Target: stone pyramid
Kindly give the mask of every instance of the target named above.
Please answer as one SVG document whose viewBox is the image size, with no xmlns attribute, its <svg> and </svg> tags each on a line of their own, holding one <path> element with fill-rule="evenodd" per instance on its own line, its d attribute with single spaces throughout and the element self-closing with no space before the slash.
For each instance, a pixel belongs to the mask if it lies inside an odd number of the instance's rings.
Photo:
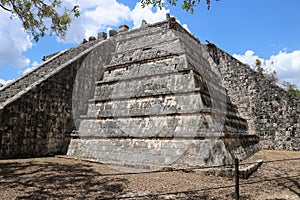
<svg viewBox="0 0 300 200">
<path fill-rule="evenodd" d="M 77 138 L 71 139 L 67 155 L 72 156 L 97 159 L 101 161 L 140 164 L 183 164 L 207 166 L 228 164 L 232 164 L 235 158 L 243 159 L 253 154 L 259 150 L 259 143 L 258 136 L 249 134 L 246 120 L 240 117 L 236 107 L 232 103 L 221 83 L 216 65 L 206 50 L 199 41 L 172 18 L 167 15 L 167 20 L 154 24 L 148 24 L 143 20 L 141 28 L 135 29 L 129 31 L 123 26 L 120 32 L 109 38 L 115 46 L 110 63 L 104 66 L 102 77 L 96 84 L 94 98 L 89 100 L 87 114 L 80 117 L 80 123 Z"/>
</svg>

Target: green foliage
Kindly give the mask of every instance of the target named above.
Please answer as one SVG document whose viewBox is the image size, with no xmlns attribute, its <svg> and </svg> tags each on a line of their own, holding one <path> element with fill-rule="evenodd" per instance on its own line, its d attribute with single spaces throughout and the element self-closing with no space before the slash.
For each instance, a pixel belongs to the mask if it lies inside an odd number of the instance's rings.
<svg viewBox="0 0 300 200">
<path fill-rule="evenodd" d="M 256 59 L 256 61 L 255 66 L 256 64 L 255 69 L 261 76 L 265 77 L 265 73 L 263 68 L 261 66 L 261 61 L 258 59 Z"/>
<path fill-rule="evenodd" d="M 293 95 L 299 99 L 300 99 L 300 90 L 299 89 L 295 89 L 297 90 L 291 92 Z"/>
<path fill-rule="evenodd" d="M 293 95 L 297 98 L 300 99 L 300 91 L 295 84 L 291 84 L 291 83 L 285 81 L 285 82 L 282 83 L 283 87 L 284 85 L 285 90 L 289 92 L 289 93 Z"/>
<path fill-rule="evenodd" d="M 183 10 L 185 10 L 191 13 L 193 13 L 195 8 L 197 4 L 199 4 L 201 0 L 182 0 L 181 6 Z M 153 5 L 155 7 L 159 7 L 160 9 L 165 6 L 163 0 L 141 0 L 142 7 L 144 7 L 148 5 Z M 166 2 L 173 6 L 176 6 L 178 1 L 179 0 L 166 0 Z M 211 0 L 206 0 L 207 8 L 208 10 L 209 8 L 210 10 Z M 214 1 L 218 1 L 220 0 L 216 0 Z"/>
<path fill-rule="evenodd" d="M 46 1 L 38 0 L 0 0 L 0 7 L 5 10 L 11 13 L 11 17 L 17 17 L 20 19 L 25 30 L 32 35 L 35 41 L 38 41 L 40 37 L 45 36 L 46 32 L 50 30 L 50 34 L 55 33 L 62 38 L 65 36 L 67 28 L 68 28 L 72 21 L 72 17 L 77 17 L 80 15 L 78 6 L 75 6 L 71 9 L 62 6 L 62 0 L 50 0 Z M 50 21 L 50 28 L 47 25 Z"/>
<path fill-rule="evenodd" d="M 274 84 L 277 83 L 278 79 L 277 76 L 277 72 L 275 70 L 269 73 L 265 72 L 264 68 L 262 67 L 261 66 L 261 61 L 258 59 L 256 59 L 256 63 L 255 63 L 256 65 L 255 70 L 256 70 L 258 74 L 267 79 L 272 83 Z"/>
<path fill-rule="evenodd" d="M 261 61 L 258 59 L 256 59 L 256 67 L 260 67 L 261 65 Z"/>
<path fill-rule="evenodd" d="M 256 66 L 256 70 L 261 76 L 265 77 L 264 73 L 264 69 L 262 67 L 258 66 L 257 68 Z"/>
<path fill-rule="evenodd" d="M 256 59 L 256 66 L 255 70 L 262 76 L 266 78 L 272 83 L 274 84 L 277 83 L 278 79 L 277 77 L 277 73 L 274 69 L 274 71 L 270 73 L 266 73 L 264 69 L 264 68 L 261 67 L 261 61 L 258 59 Z M 295 96 L 295 97 L 300 99 L 300 91 L 296 86 L 295 84 L 292 84 L 288 82 L 284 81 L 282 84 L 285 90 L 289 92 L 291 94 Z"/>
</svg>

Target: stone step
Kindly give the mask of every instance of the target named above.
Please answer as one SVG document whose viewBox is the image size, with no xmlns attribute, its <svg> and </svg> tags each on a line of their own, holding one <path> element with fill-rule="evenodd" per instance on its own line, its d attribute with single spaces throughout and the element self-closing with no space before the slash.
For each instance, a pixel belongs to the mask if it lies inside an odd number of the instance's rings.
<svg viewBox="0 0 300 200">
<path fill-rule="evenodd" d="M 91 43 L 87 43 L 80 46 L 76 48 L 72 48 L 65 52 L 64 52 L 56 57 L 52 58 L 52 60 L 49 60 L 35 69 L 31 72 L 22 76 L 21 77 L 10 84 L 9 84 L 0 90 L 0 104 L 4 102 L 10 98 L 14 96 L 35 82 L 41 79 L 57 68 L 61 66 L 64 63 L 68 61 L 72 58 L 77 55 L 91 46 Z"/>
<path fill-rule="evenodd" d="M 115 161 L 129 163 L 158 164 L 162 165 L 179 164 L 199 165 L 200 166 L 231 164 L 233 161 L 222 140 L 220 139 L 188 140 L 173 140 L 167 139 L 163 140 L 155 139 L 132 139 L 128 138 L 128 139 L 83 139 L 73 139 L 70 144 L 67 155 L 72 156 L 83 157 L 106 160 L 107 161 Z"/>
<path fill-rule="evenodd" d="M 162 115 L 130 117 L 121 117 L 102 119 L 87 118 L 81 120 L 79 131 L 81 137 L 122 137 L 126 136 L 135 137 L 192 137 L 207 137 L 219 135 L 234 134 L 238 133 L 242 135 L 247 134 L 247 126 L 246 122 L 238 119 L 229 119 L 224 116 L 223 117 L 219 117 L 210 113 L 195 113 L 193 114 Z"/>
</svg>

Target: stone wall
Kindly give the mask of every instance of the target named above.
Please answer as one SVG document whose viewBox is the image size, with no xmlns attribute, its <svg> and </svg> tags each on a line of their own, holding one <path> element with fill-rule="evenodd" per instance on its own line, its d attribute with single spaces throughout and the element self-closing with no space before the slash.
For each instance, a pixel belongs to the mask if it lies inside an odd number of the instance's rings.
<svg viewBox="0 0 300 200">
<path fill-rule="evenodd" d="M 109 41 L 93 41 L 61 53 L 55 58 L 48 60 L 34 71 L 27 74 L 17 79 L 0 90 L 0 158 L 11 158 L 30 157 L 47 156 L 59 154 L 66 154 L 70 138 L 70 133 L 76 129 L 75 124 L 77 118 L 82 114 L 86 114 L 87 110 L 87 102 L 90 96 L 86 91 L 94 91 L 95 81 L 100 79 L 102 69 L 103 65 L 110 61 L 110 55 L 114 48 L 113 42 Z"/>
<path fill-rule="evenodd" d="M 43 82 L 38 86 L 34 88 L 29 92 L 19 98 L 12 103 L 4 107 L 4 109 L 0 110 L 0 131 L 1 141 L 0 152 L 1 158 L 11 158 L 30 157 L 52 155 L 65 153 L 67 150 L 68 142 L 65 138 L 65 135 L 71 132 L 74 128 L 74 123 L 72 115 L 72 104 L 69 103 L 72 101 L 72 89 L 71 91 L 76 73 L 76 64 L 74 64 L 65 69 L 58 74 Z"/>
<path fill-rule="evenodd" d="M 260 75 L 248 66 L 242 63 L 225 52 L 221 50 L 212 44 L 208 44 L 206 47 L 215 62 L 220 73 L 221 73 L 223 85 L 227 90 L 233 104 L 237 105 L 239 111 L 242 117 L 246 119 L 248 123 L 250 133 L 259 135 L 260 137 L 263 148 L 272 149 L 295 150 L 300 150 L 300 101 L 290 94 L 278 86 L 273 84 L 268 80 Z"/>
</svg>

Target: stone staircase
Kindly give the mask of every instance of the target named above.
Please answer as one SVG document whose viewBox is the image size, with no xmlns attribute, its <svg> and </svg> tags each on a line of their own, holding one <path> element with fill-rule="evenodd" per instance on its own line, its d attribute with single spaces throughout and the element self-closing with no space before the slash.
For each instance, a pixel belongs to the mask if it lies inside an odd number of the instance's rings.
<svg viewBox="0 0 300 200">
<path fill-rule="evenodd" d="M 94 45 L 97 41 L 90 41 L 90 42 L 83 44 L 82 44 L 77 47 L 62 51 L 50 58 L 35 69 L 25 74 L 19 78 L 6 85 L 1 88 L 0 89 L 0 109 L 4 107 L 6 103 L 9 103 L 11 98 L 18 95 L 18 94 L 23 92 L 27 89 L 26 88 L 30 87 L 35 83 L 40 80 L 42 80 L 46 78 L 52 72 L 53 72 L 63 64 L 67 62 L 90 47 Z"/>
</svg>

